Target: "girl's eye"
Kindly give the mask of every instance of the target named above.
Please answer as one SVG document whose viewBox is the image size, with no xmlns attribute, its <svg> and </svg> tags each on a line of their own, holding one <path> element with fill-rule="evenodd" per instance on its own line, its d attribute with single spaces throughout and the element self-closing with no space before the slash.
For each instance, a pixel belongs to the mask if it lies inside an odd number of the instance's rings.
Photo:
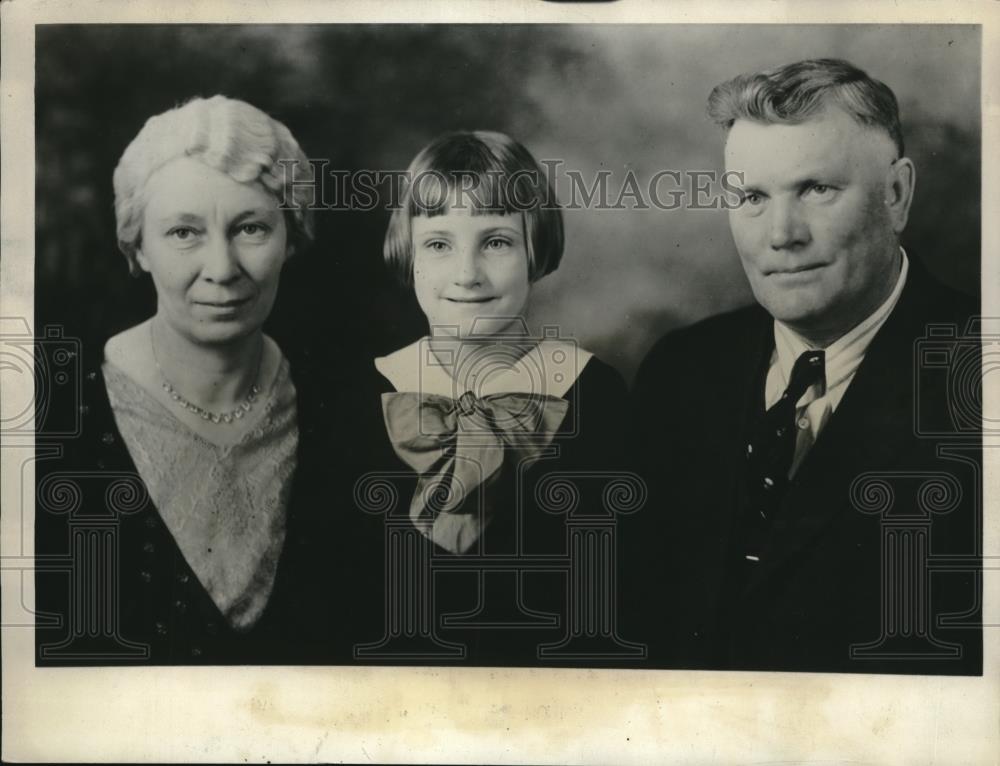
<svg viewBox="0 0 1000 766">
<path fill-rule="evenodd" d="M 511 242 L 507 239 L 502 237 L 491 237 L 485 244 L 486 249 L 493 250 L 498 250 L 503 249 L 509 246 Z"/>
</svg>

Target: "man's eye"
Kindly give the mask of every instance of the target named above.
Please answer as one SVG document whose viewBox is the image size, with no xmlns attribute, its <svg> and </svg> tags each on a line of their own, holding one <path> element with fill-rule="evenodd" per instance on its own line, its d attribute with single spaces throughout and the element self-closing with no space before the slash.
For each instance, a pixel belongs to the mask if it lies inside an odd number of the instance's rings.
<svg viewBox="0 0 1000 766">
<path fill-rule="evenodd" d="M 834 191 L 833 187 L 825 184 L 812 184 L 806 191 L 806 195 L 815 198 L 826 198 L 831 196 Z"/>
<path fill-rule="evenodd" d="M 763 196 L 756 192 L 744 192 L 741 198 L 741 203 L 747 205 L 755 206 L 760 204 L 763 200 Z"/>
</svg>

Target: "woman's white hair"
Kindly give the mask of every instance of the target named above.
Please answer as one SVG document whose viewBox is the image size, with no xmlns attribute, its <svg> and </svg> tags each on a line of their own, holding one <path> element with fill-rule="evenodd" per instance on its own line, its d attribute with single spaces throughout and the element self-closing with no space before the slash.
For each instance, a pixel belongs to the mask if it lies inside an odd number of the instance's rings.
<svg viewBox="0 0 1000 766">
<path fill-rule="evenodd" d="M 217 95 L 207 99 L 195 98 L 180 106 L 150 118 L 122 154 L 113 176 L 118 246 L 127 258 L 132 274 L 141 272 L 134 256 L 141 245 L 146 183 L 155 171 L 176 158 L 192 157 L 242 183 L 259 182 L 282 203 L 289 229 L 289 251 L 312 240 L 313 233 L 312 214 L 308 207 L 313 197 L 312 166 L 287 127 L 246 102 Z"/>
</svg>

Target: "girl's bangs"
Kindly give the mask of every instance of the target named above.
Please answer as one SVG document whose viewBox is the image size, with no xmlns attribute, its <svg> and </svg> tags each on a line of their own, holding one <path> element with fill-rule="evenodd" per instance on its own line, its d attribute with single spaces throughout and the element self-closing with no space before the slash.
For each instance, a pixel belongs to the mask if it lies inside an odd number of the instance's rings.
<svg viewBox="0 0 1000 766">
<path fill-rule="evenodd" d="M 467 171 L 427 171 L 411 179 L 409 210 L 411 216 L 420 215 L 430 217 L 446 214 L 454 209 L 471 209 L 472 215 L 508 215 L 523 212 L 533 204 L 536 196 L 531 185 L 523 175 L 513 177 L 500 171 L 475 172 Z"/>
</svg>

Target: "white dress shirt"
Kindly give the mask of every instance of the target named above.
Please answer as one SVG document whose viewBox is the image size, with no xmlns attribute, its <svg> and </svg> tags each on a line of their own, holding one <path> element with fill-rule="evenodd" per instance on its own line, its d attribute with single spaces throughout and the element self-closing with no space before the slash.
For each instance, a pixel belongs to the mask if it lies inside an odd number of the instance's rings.
<svg viewBox="0 0 1000 766">
<path fill-rule="evenodd" d="M 797 402 L 796 415 L 797 430 L 795 451 L 790 476 L 795 474 L 807 453 L 839 404 L 863 359 L 869 345 L 897 303 L 905 283 L 908 271 L 908 259 L 901 247 L 902 265 L 895 287 L 887 298 L 870 316 L 825 349 L 825 380 L 811 386 Z M 784 323 L 774 320 L 774 339 L 775 343 L 765 384 L 765 408 L 768 409 L 778 401 L 787 387 L 795 361 L 803 353 L 815 347 Z"/>
</svg>

